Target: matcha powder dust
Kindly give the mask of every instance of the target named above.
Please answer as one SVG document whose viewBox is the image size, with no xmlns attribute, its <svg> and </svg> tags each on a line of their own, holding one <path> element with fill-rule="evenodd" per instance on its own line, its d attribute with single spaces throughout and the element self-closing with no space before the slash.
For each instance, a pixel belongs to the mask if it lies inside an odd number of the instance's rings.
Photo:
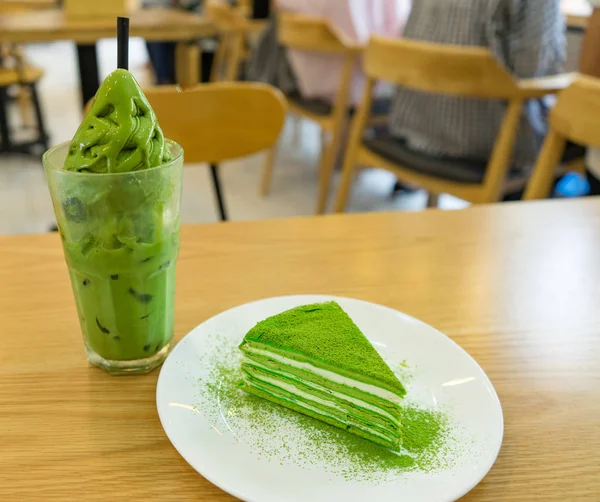
<svg viewBox="0 0 600 502">
<path fill-rule="evenodd" d="M 204 377 L 197 382 L 198 398 L 196 406 L 221 433 L 232 435 L 234 441 L 245 443 L 258 458 L 284 465 L 295 465 L 308 469 L 316 469 L 350 480 L 365 483 L 376 483 L 387 482 L 409 473 L 432 472 L 453 467 L 458 462 L 464 441 L 460 440 L 461 432 L 453 424 L 449 413 L 442 410 L 430 410 L 408 403 L 403 412 L 403 448 L 399 454 L 363 439 L 309 417 L 245 393 L 238 388 L 242 378 L 237 347 L 225 339 L 217 338 L 210 346 L 215 348 L 209 353 L 205 353 L 199 363 L 207 370 Z"/>
</svg>

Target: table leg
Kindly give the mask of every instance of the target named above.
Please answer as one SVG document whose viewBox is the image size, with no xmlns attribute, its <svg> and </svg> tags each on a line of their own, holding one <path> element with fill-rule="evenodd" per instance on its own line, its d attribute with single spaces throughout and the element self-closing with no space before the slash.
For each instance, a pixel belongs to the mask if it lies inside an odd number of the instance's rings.
<svg viewBox="0 0 600 502">
<path fill-rule="evenodd" d="M 439 206 L 439 194 L 437 194 L 429 192 L 428 195 L 427 204 L 426 208 L 438 208 Z"/>
<path fill-rule="evenodd" d="M 179 85 L 183 87 L 187 87 L 195 85 L 199 82 L 200 70 L 200 49 L 197 41 L 186 41 L 182 42 L 178 42 L 176 48 L 176 80 Z"/>
<path fill-rule="evenodd" d="M 44 118 L 41 107 L 38 93 L 36 84 L 32 83 L 30 86 L 30 97 L 33 102 L 37 125 L 38 129 L 39 139 L 39 143 L 41 144 L 45 152 L 49 147 L 48 143 L 49 137 L 46 128 Z"/>
<path fill-rule="evenodd" d="M 220 220 L 223 221 L 227 221 L 228 219 L 223 197 L 223 193 L 219 173 L 219 165 L 215 164 L 210 164 L 210 170 L 216 197 Z"/>
<path fill-rule="evenodd" d="M 96 46 L 95 44 L 77 44 L 77 53 L 79 69 L 81 90 L 82 108 L 94 97 L 100 85 Z"/>
</svg>

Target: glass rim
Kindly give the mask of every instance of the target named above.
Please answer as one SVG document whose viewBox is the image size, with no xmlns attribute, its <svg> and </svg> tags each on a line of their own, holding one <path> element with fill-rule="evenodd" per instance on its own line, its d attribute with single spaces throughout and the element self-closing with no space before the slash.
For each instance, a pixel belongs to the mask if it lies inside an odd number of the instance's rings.
<svg viewBox="0 0 600 502">
<path fill-rule="evenodd" d="M 168 144 L 177 148 L 177 155 L 170 161 L 154 167 L 140 170 L 115 173 L 101 173 L 70 171 L 64 170 L 63 166 L 57 167 L 55 166 L 48 160 L 50 155 L 62 148 L 69 148 L 71 141 L 65 141 L 47 150 L 42 156 L 42 162 L 44 169 L 55 172 L 59 172 L 65 175 L 70 175 L 83 177 L 87 176 L 92 177 L 102 176 L 106 177 L 109 176 L 114 177 L 151 172 L 155 170 L 164 169 L 178 163 L 183 157 L 184 151 L 182 147 L 174 141 L 165 138 L 165 140 Z"/>
</svg>

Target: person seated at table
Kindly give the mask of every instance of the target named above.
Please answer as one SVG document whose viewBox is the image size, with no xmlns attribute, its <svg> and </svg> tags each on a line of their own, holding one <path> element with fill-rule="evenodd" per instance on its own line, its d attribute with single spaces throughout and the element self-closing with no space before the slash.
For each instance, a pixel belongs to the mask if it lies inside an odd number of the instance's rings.
<svg viewBox="0 0 600 502">
<path fill-rule="evenodd" d="M 559 0 L 415 0 L 402 36 L 411 39 L 436 43 L 487 47 L 498 61 L 518 78 L 528 78 L 548 76 L 560 73 L 566 58 L 566 28 Z M 505 110 L 506 103 L 424 93 L 399 88 L 395 96 L 389 128 L 393 135 L 406 141 L 407 147 L 430 155 L 487 161 L 492 151 Z M 513 159 L 515 169 L 531 169 L 547 130 L 547 112 L 554 96 L 547 100 L 531 100 L 525 105 Z"/>
<path fill-rule="evenodd" d="M 262 37 L 248 67 L 248 79 L 253 80 L 265 81 L 281 88 L 287 95 L 298 94 L 305 99 L 319 99 L 332 102 L 339 88 L 343 62 L 341 57 L 309 53 L 296 50 L 285 51 L 278 45 L 275 22 L 273 21 Z M 273 0 L 275 10 L 282 10 L 317 16 L 328 21 L 336 28 L 343 32 L 351 41 L 365 45 L 371 35 L 399 36 L 410 9 L 411 0 L 371 0 L 367 1 L 339 0 L 332 1 L 312 0 Z M 354 76 L 351 92 L 352 103 L 360 102 L 364 78 L 358 67 Z"/>
</svg>

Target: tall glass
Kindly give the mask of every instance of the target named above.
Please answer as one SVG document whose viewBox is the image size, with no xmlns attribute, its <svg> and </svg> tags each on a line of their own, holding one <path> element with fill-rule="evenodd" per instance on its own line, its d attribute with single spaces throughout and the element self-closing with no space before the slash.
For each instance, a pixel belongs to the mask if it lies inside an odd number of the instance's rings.
<svg viewBox="0 0 600 502">
<path fill-rule="evenodd" d="M 171 347 L 174 325 L 175 267 L 179 249 L 180 212 L 183 166 L 183 150 L 175 142 L 168 142 L 174 160 L 156 168 L 126 173 L 102 174 L 71 172 L 62 169 L 70 145 L 66 143 L 51 149 L 43 155 L 43 162 L 70 276 L 88 359 L 93 364 L 112 374 L 145 373 L 163 363 Z"/>
</svg>

